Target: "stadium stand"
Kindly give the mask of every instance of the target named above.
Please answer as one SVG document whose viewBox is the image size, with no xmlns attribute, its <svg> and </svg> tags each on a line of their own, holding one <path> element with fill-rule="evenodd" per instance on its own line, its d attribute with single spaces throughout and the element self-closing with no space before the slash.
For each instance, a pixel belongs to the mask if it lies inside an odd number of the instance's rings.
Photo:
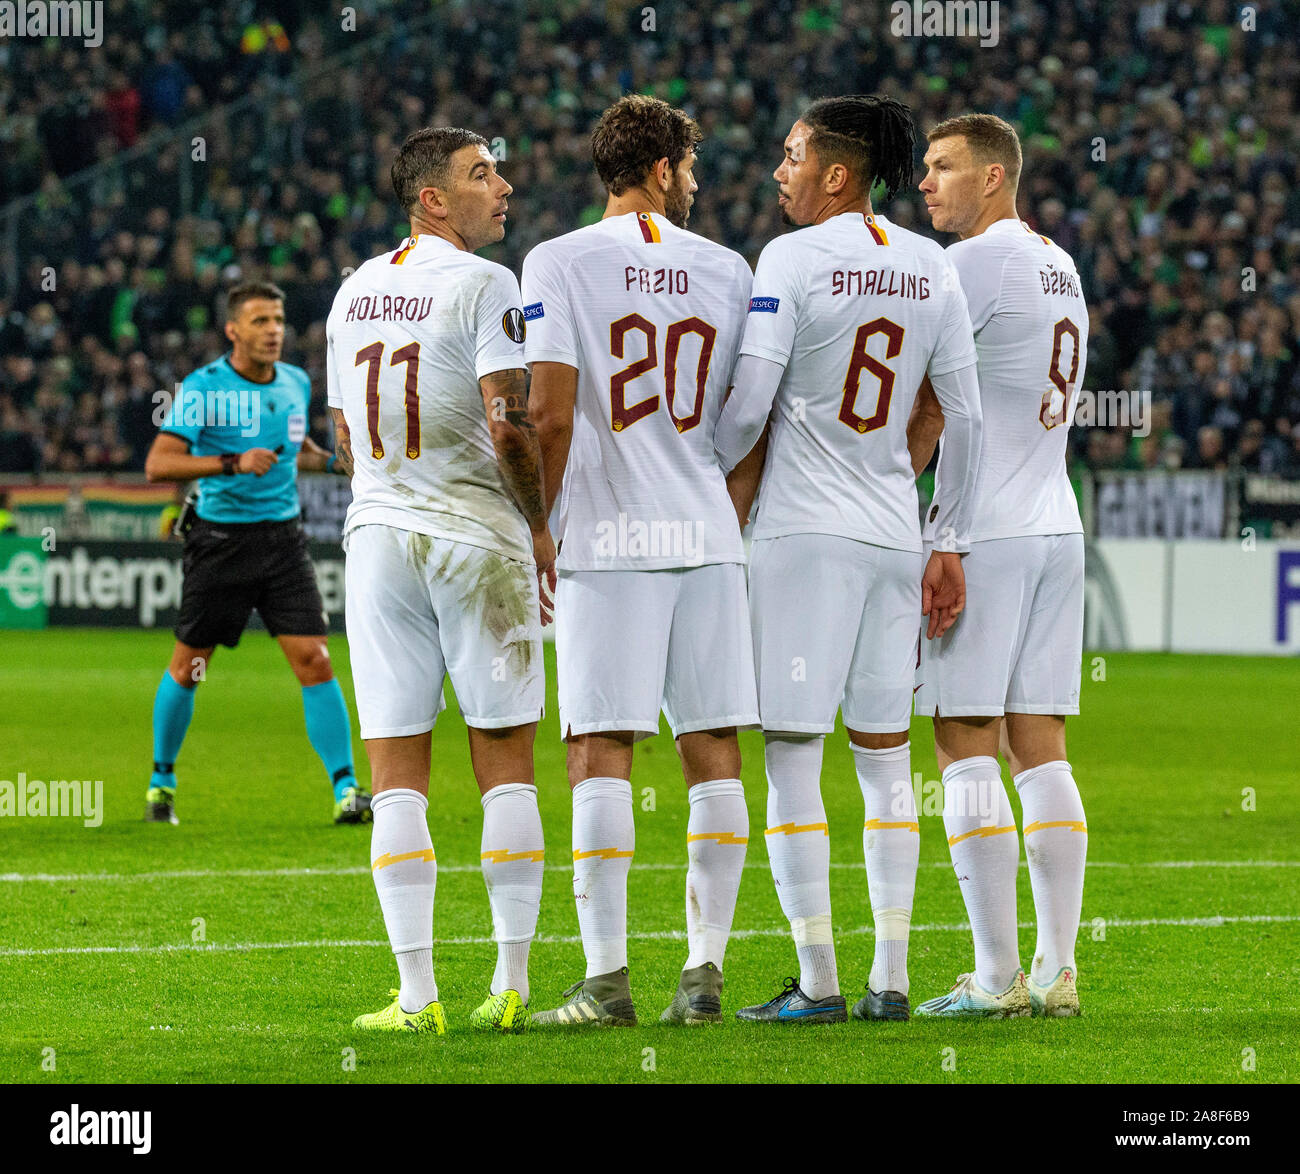
<svg viewBox="0 0 1300 1174">
<path fill-rule="evenodd" d="M 1125 427 L 1076 429 L 1074 455 L 1088 469 L 1231 468 L 1300 477 L 1300 116 L 1300 25 L 1295 4 L 1259 0 L 1248 33 L 1237 5 L 1151 2 L 1123 8 L 1081 3 L 1003 4 L 999 43 L 891 36 L 887 9 L 873 2 L 644 3 L 516 0 L 506 3 L 359 3 L 355 33 L 306 3 L 218 4 L 204 8 L 108 0 L 102 48 L 10 41 L 0 46 L 0 203 L 0 472 L 139 471 L 153 433 L 154 395 L 226 349 L 218 330 L 223 291 L 240 278 L 269 277 L 288 291 L 286 358 L 313 375 L 313 429 L 325 436 L 323 322 L 343 270 L 395 245 L 405 231 L 388 189 L 387 166 L 405 133 L 429 123 L 466 125 L 488 135 L 515 190 L 508 240 L 489 255 L 516 270 L 532 245 L 599 216 L 602 202 L 590 166 L 588 132 L 599 112 L 623 91 L 652 92 L 692 112 L 706 132 L 691 228 L 756 259 L 763 244 L 781 231 L 770 175 L 785 131 L 811 96 L 881 90 L 911 104 L 921 128 L 970 109 L 992 111 L 1016 123 L 1026 147 L 1021 216 L 1075 256 L 1093 312 L 1086 388 L 1151 391 L 1150 436 Z M 915 191 L 884 209 L 898 224 L 929 232 Z"/>
</svg>

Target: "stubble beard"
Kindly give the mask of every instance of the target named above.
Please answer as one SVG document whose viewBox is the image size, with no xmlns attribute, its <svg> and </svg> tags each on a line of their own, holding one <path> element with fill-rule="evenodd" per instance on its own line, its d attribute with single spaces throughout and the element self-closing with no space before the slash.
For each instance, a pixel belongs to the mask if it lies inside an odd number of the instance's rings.
<svg viewBox="0 0 1300 1174">
<path fill-rule="evenodd" d="M 937 231 L 965 237 L 975 225 L 979 218 L 980 211 L 977 203 L 970 205 L 959 203 L 956 207 L 952 207 L 944 216 L 945 224 L 938 224 L 935 217 L 931 215 L 932 227 Z"/>
<path fill-rule="evenodd" d="M 675 184 L 665 195 L 665 216 L 673 225 L 680 229 L 685 229 L 689 219 L 691 203 L 691 194 Z"/>
</svg>

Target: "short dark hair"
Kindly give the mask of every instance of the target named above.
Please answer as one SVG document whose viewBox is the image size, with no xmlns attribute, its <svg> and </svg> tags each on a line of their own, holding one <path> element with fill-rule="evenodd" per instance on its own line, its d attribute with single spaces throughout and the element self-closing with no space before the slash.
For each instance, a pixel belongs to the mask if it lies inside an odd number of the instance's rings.
<svg viewBox="0 0 1300 1174">
<path fill-rule="evenodd" d="M 885 185 L 887 199 L 891 199 L 901 190 L 910 185 L 914 165 L 915 133 L 910 108 L 894 99 L 879 95 L 850 95 L 817 99 L 803 113 L 799 119 L 812 130 L 807 143 L 822 165 L 842 162 L 867 192 L 879 181 Z"/>
<path fill-rule="evenodd" d="M 447 187 L 450 158 L 456 151 L 468 145 L 489 146 L 487 138 L 466 129 L 453 127 L 427 127 L 412 133 L 404 140 L 391 169 L 390 176 L 396 196 L 404 211 L 408 213 L 418 204 L 420 189 L 427 187 Z"/>
<path fill-rule="evenodd" d="M 593 159 L 599 177 L 611 195 L 621 195 L 642 182 L 659 159 L 666 158 L 674 171 L 685 157 L 704 139 L 697 123 L 682 111 L 659 99 L 643 95 L 626 95 L 606 110 L 601 116 L 592 134 Z"/>
<path fill-rule="evenodd" d="M 1017 187 L 1023 160 L 1020 142 L 1014 127 L 996 115 L 984 113 L 972 113 L 953 117 L 941 122 L 928 132 L 927 138 L 930 143 L 953 135 L 965 137 L 976 162 L 982 164 L 998 162 L 1005 168 L 1007 185 L 1013 190 Z"/>
<path fill-rule="evenodd" d="M 235 286 L 227 293 L 226 321 L 231 321 L 238 317 L 240 309 L 245 302 L 255 299 L 285 300 L 285 294 L 279 287 L 269 281 L 257 280 L 249 280 Z"/>
</svg>

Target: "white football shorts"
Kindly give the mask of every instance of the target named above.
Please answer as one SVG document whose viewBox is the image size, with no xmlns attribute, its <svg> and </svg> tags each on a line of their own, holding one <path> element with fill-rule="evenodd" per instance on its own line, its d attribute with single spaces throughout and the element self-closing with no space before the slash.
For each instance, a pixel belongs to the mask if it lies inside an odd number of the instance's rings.
<svg viewBox="0 0 1300 1174">
<path fill-rule="evenodd" d="M 1029 536 L 974 542 L 962 562 L 966 580 L 966 607 L 945 636 L 927 641 L 922 628 L 916 712 L 923 715 L 960 716 L 997 716 L 1006 713 L 1078 715 L 1082 648 L 1084 595 L 1084 536 L 1076 534 Z"/>
<path fill-rule="evenodd" d="M 676 738 L 685 733 L 731 727 L 752 728 L 759 724 L 743 564 L 721 563 L 694 567 L 641 571 L 572 571 L 559 574 L 555 603 L 558 694 L 561 732 L 564 736 L 606 731 L 634 731 L 635 741 L 658 733 L 661 708 Z"/>
<path fill-rule="evenodd" d="M 836 711 L 842 707 L 845 726 L 862 733 L 906 732 L 910 724 L 916 656 L 916 622 L 921 606 L 922 555 L 837 536 L 809 533 L 753 541 L 751 548 L 749 591 L 762 727 L 767 732 L 827 733 L 834 729 Z"/>
<path fill-rule="evenodd" d="M 484 548 L 380 524 L 368 524 L 353 530 L 346 538 L 346 627 L 362 738 L 404 737 L 430 731 L 444 706 L 443 679 L 449 674 L 466 724 L 490 730 L 538 722 L 544 706 L 545 690 L 536 568 Z"/>
</svg>

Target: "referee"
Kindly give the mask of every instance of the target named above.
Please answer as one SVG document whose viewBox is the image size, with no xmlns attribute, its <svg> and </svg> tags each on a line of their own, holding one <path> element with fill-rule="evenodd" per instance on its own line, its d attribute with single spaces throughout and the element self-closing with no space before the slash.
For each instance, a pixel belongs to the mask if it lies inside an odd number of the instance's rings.
<svg viewBox="0 0 1300 1174">
<path fill-rule="evenodd" d="M 229 291 L 225 329 L 232 351 L 187 376 L 147 456 L 145 468 L 149 481 L 199 481 L 196 515 L 185 537 L 183 593 L 172 658 L 158 688 L 153 709 L 154 766 L 147 795 L 146 821 L 176 824 L 174 765 L 193 714 L 196 685 L 204 678 L 216 645 L 236 646 L 254 607 L 281 646 L 301 686 L 308 738 L 323 762 L 335 792 L 334 822 L 361 823 L 370 821 L 370 795 L 358 787 L 353 764 L 349 713 L 329 659 L 323 606 L 301 526 L 296 480 L 298 469 L 352 474 L 350 456 L 330 454 L 307 437 L 310 379 L 304 370 L 279 362 L 285 329 L 282 290 L 269 282 L 248 281 Z"/>
</svg>

